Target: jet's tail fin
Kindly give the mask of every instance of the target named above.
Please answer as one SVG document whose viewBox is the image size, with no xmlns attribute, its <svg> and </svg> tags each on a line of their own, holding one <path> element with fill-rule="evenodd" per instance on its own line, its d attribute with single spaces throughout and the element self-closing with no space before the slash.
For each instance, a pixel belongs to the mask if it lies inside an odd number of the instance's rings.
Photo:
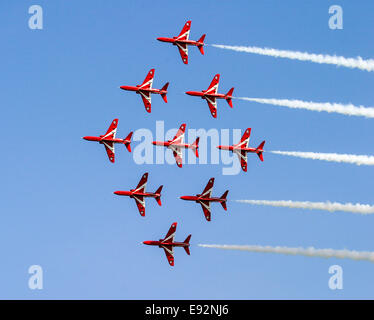
<svg viewBox="0 0 374 320">
<path fill-rule="evenodd" d="M 226 200 L 227 202 L 227 197 L 229 190 L 226 190 L 222 196 L 219 198 L 223 201 L 220 202 L 221 204 L 225 211 L 226 209 L 227 211 Z"/>
<path fill-rule="evenodd" d="M 197 46 L 202 55 L 204 55 L 204 50 L 203 45 L 204 47 L 204 41 L 206 34 L 203 34 L 199 40 L 197 42 L 200 44 Z"/>
<path fill-rule="evenodd" d="M 131 152 L 131 147 L 130 142 L 131 144 L 131 138 L 133 134 L 133 132 L 130 132 L 126 138 L 124 139 L 124 143 L 128 151 Z"/>
<path fill-rule="evenodd" d="M 191 234 L 185 239 L 184 243 L 189 245 L 189 242 L 191 238 Z M 190 255 L 190 253 L 189 246 L 185 246 L 183 247 L 187 254 Z"/>
<path fill-rule="evenodd" d="M 165 103 L 169 102 L 167 100 L 167 92 L 162 94 L 161 95 L 161 96 L 165 102 Z M 163 91 L 167 91 L 167 90 L 169 83 L 168 81 L 161 89 Z"/>
<path fill-rule="evenodd" d="M 160 195 L 155 198 L 156 201 L 159 205 L 160 206 L 162 205 L 161 200 L 161 193 L 163 186 L 162 184 L 155 192 L 157 194 L 158 194 Z"/>
<path fill-rule="evenodd" d="M 197 139 L 195 141 L 191 146 L 193 148 L 195 152 L 195 155 L 198 159 L 199 155 L 198 152 L 199 144 L 198 146 L 199 142 L 199 137 L 197 137 Z"/>
<path fill-rule="evenodd" d="M 261 161 L 265 161 L 263 159 L 263 149 L 265 142 L 264 140 L 256 149 L 256 152 L 258 156 Z"/>
<path fill-rule="evenodd" d="M 226 100 L 230 107 L 233 108 L 232 100 L 232 96 L 234 89 L 235 88 L 231 88 L 227 93 L 226 96 Z"/>
</svg>

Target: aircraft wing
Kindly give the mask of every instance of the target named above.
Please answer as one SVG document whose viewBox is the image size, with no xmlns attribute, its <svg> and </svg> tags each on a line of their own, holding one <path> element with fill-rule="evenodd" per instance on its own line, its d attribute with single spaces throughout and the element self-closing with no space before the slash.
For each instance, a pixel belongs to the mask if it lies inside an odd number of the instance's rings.
<svg viewBox="0 0 374 320">
<path fill-rule="evenodd" d="M 239 147 L 248 147 L 250 138 L 251 130 L 251 128 L 247 128 L 244 133 L 240 141 L 236 146 Z"/>
<path fill-rule="evenodd" d="M 206 100 L 208 104 L 210 111 L 213 117 L 216 118 L 217 116 L 217 102 L 215 97 L 208 96 L 210 97 L 206 97 Z"/>
<path fill-rule="evenodd" d="M 162 248 L 163 248 L 165 253 L 170 266 L 174 266 L 174 261 L 173 250 L 173 246 L 165 245 L 163 245 Z"/>
<path fill-rule="evenodd" d="M 143 196 L 134 195 L 133 197 L 134 197 L 136 204 L 138 208 L 139 212 L 141 216 L 145 216 L 145 201 Z"/>
<path fill-rule="evenodd" d="M 239 150 L 235 152 L 237 153 L 240 163 L 241 161 L 241 166 L 243 171 L 246 172 L 247 172 L 247 152 L 241 151 Z"/>
<path fill-rule="evenodd" d="M 209 94 L 210 92 L 210 94 L 215 93 L 213 94 L 217 93 L 218 89 L 219 82 L 220 76 L 220 74 L 216 74 L 213 78 L 213 79 L 211 83 L 205 93 Z"/>
<path fill-rule="evenodd" d="M 135 190 L 135 191 L 143 193 L 145 192 L 146 188 L 147 181 L 148 177 L 148 173 L 144 173 Z"/>
<path fill-rule="evenodd" d="M 211 196 L 212 191 L 214 183 L 214 178 L 211 178 L 208 182 L 206 186 L 201 195 L 202 196 L 210 198 Z"/>
<path fill-rule="evenodd" d="M 182 124 L 177 132 L 177 133 L 174 137 L 171 142 L 174 143 L 183 143 L 184 139 L 185 130 L 186 128 L 186 124 Z"/>
<path fill-rule="evenodd" d="M 180 55 L 184 64 L 188 64 L 188 45 L 184 43 L 180 43 L 176 42 L 177 45 L 179 50 Z"/>
<path fill-rule="evenodd" d="M 107 131 L 103 137 L 104 138 L 113 139 L 115 138 L 118 124 L 118 119 L 114 119 L 109 127 Z"/>
<path fill-rule="evenodd" d="M 115 152 L 114 143 L 112 142 L 103 141 L 103 143 L 105 147 L 109 160 L 113 163 L 115 162 Z"/>
<path fill-rule="evenodd" d="M 204 201 L 199 201 L 199 203 L 200 203 L 203 210 L 204 215 L 207 221 L 211 221 L 211 217 L 210 202 Z"/>
<path fill-rule="evenodd" d="M 174 239 L 177 226 L 177 222 L 174 222 L 169 229 L 164 239 L 163 240 L 164 242 L 168 241 L 170 242 L 174 242 Z"/>
<path fill-rule="evenodd" d="M 142 84 L 141 84 L 139 88 L 142 89 L 148 89 L 152 88 L 153 81 L 155 69 L 151 69 L 148 73 L 145 79 Z"/>
<path fill-rule="evenodd" d="M 151 93 L 147 91 L 145 91 L 139 90 L 140 93 L 146 110 L 149 114 L 151 111 Z"/>
<path fill-rule="evenodd" d="M 189 38 L 190 29 L 191 25 L 191 21 L 187 21 L 181 31 L 177 38 L 177 40 L 188 40 Z"/>
<path fill-rule="evenodd" d="M 173 157 L 174 155 L 177 165 L 177 166 L 181 168 L 183 164 L 182 156 L 182 152 L 180 148 L 174 148 L 173 153 Z"/>
</svg>

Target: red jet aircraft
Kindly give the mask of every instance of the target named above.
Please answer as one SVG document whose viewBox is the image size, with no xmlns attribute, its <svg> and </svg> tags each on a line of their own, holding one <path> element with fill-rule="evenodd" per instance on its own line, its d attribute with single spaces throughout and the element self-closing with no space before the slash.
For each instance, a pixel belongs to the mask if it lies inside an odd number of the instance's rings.
<svg viewBox="0 0 374 320">
<path fill-rule="evenodd" d="M 201 98 L 206 100 L 210 109 L 211 114 L 215 119 L 217 116 L 217 103 L 216 99 L 225 99 L 228 103 L 231 108 L 233 108 L 232 101 L 232 96 L 234 88 L 230 89 L 227 94 L 223 94 L 217 93 L 219 84 L 220 74 L 216 74 L 213 79 L 208 89 L 207 90 L 199 91 L 187 91 L 186 94 L 193 96 L 200 96 Z"/>
<path fill-rule="evenodd" d="M 160 94 L 166 104 L 167 102 L 167 90 L 169 83 L 168 81 L 161 89 L 153 89 L 152 87 L 155 70 L 156 69 L 151 69 L 147 75 L 145 79 L 141 85 L 131 86 L 120 86 L 121 89 L 129 91 L 135 91 L 136 93 L 141 95 L 146 110 L 149 114 L 151 111 L 151 94 Z"/>
<path fill-rule="evenodd" d="M 182 124 L 174 138 L 172 140 L 164 141 L 153 141 L 152 143 L 153 145 L 164 146 L 172 150 L 177 163 L 178 167 L 182 168 L 182 150 L 183 148 L 187 149 L 191 149 L 195 151 L 195 154 L 197 158 L 198 156 L 198 149 L 199 137 L 196 139 L 194 143 L 190 144 L 186 144 L 184 143 L 184 139 L 186 124 Z"/>
<path fill-rule="evenodd" d="M 146 197 L 150 197 L 155 198 L 155 199 L 160 206 L 161 206 L 161 191 L 163 187 L 162 185 L 153 193 L 147 193 L 145 189 L 146 189 L 146 186 L 148 177 L 148 173 L 144 173 L 142 177 L 136 188 L 137 189 L 132 189 L 129 191 L 115 191 L 114 194 L 122 196 L 128 196 L 131 198 L 135 199 L 139 212 L 141 216 L 145 216 L 145 199 Z"/>
<path fill-rule="evenodd" d="M 216 147 L 222 150 L 228 150 L 233 152 L 237 154 L 243 170 L 245 173 L 247 170 L 247 153 L 256 153 L 262 162 L 263 160 L 263 149 L 265 142 L 265 141 L 261 142 L 261 144 L 256 148 L 249 148 L 248 146 L 251 132 L 251 128 L 247 128 L 242 137 L 239 143 L 231 146 L 220 146 Z"/>
<path fill-rule="evenodd" d="M 191 238 L 191 235 L 188 236 L 184 242 L 174 242 L 174 238 L 177 226 L 177 222 L 174 222 L 171 226 L 169 230 L 164 239 L 160 239 L 159 241 L 144 241 L 143 243 L 147 245 L 158 246 L 159 248 L 163 248 L 167 258 L 170 265 L 170 266 L 174 266 L 174 257 L 173 248 L 176 247 L 183 247 L 187 254 L 190 255 L 189 246 L 190 246 L 189 242 Z"/>
<path fill-rule="evenodd" d="M 195 201 L 196 203 L 200 203 L 207 221 L 211 221 L 211 214 L 210 203 L 213 202 L 219 202 L 226 211 L 227 209 L 226 203 L 227 201 L 227 195 L 229 191 L 230 190 L 226 190 L 223 195 L 219 198 L 213 197 L 211 195 L 214 183 L 214 178 L 211 178 L 205 188 L 202 194 L 198 194 L 195 196 L 181 196 L 180 199 L 190 201 Z"/>
<path fill-rule="evenodd" d="M 203 48 L 204 44 L 205 34 L 201 36 L 201 38 L 197 41 L 189 40 L 189 36 L 191 24 L 191 21 L 187 21 L 182 30 L 178 36 L 178 37 L 169 38 L 161 37 L 157 38 L 157 40 L 164 42 L 172 43 L 172 44 L 177 46 L 179 50 L 182 60 L 184 64 L 188 64 L 188 45 L 198 46 L 197 47 L 200 51 L 203 56 L 204 54 L 204 50 Z"/>
<path fill-rule="evenodd" d="M 111 124 L 105 135 L 100 135 L 99 137 L 93 136 L 86 136 L 82 138 L 89 141 L 95 141 L 101 143 L 99 144 L 104 144 L 106 151 L 110 161 L 113 163 L 115 162 L 115 151 L 114 144 L 118 143 L 123 144 L 124 144 L 129 152 L 131 152 L 131 147 L 130 145 L 133 132 L 130 132 L 128 136 L 124 139 L 117 139 L 115 138 L 117 129 L 118 121 L 118 119 L 114 119 Z"/>
</svg>

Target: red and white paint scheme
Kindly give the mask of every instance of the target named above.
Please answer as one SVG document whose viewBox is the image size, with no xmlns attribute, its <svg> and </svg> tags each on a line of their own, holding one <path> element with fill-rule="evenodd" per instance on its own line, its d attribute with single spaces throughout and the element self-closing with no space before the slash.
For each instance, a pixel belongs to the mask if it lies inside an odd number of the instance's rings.
<svg viewBox="0 0 374 320">
<path fill-rule="evenodd" d="M 225 99 L 228 103 L 231 108 L 233 108 L 232 100 L 232 96 L 234 88 L 232 88 L 225 94 L 217 93 L 219 84 L 220 74 L 216 74 L 213 79 L 208 89 L 207 90 L 199 91 L 187 91 L 186 94 L 193 96 L 198 96 L 207 101 L 210 111 L 213 117 L 216 118 L 217 116 L 217 103 L 216 99 Z"/>
<path fill-rule="evenodd" d="M 104 145 L 109 159 L 113 164 L 115 161 L 115 150 L 114 146 L 116 143 L 123 144 L 124 144 L 129 152 L 131 152 L 131 147 L 130 145 L 133 132 L 130 132 L 126 138 L 124 139 L 119 139 L 115 138 L 117 130 L 118 120 L 119 119 L 114 119 L 111 124 L 105 135 L 101 135 L 97 137 L 95 136 L 86 136 L 82 138 L 88 141 L 94 141 Z"/>
<path fill-rule="evenodd" d="M 198 150 L 199 137 L 196 139 L 194 143 L 190 144 L 188 144 L 184 143 L 184 138 L 186 126 L 186 124 L 182 124 L 177 132 L 175 136 L 172 140 L 164 141 L 153 141 L 152 144 L 158 146 L 163 146 L 168 148 L 172 150 L 177 164 L 181 169 L 182 165 L 182 149 L 192 149 L 195 153 L 196 157 L 199 157 Z"/>
<path fill-rule="evenodd" d="M 122 196 L 127 196 L 134 199 L 138 208 L 140 215 L 144 217 L 145 215 L 145 198 L 149 197 L 154 198 L 155 198 L 156 202 L 161 206 L 161 191 L 163 187 L 162 184 L 154 193 L 146 192 L 146 186 L 148 177 L 148 173 L 144 173 L 140 181 L 135 189 L 131 189 L 130 191 L 114 191 L 114 194 Z"/>
<path fill-rule="evenodd" d="M 161 89 L 156 89 L 152 88 L 155 69 L 151 69 L 148 73 L 145 79 L 141 85 L 131 86 L 120 86 L 121 89 L 128 91 L 135 91 L 136 93 L 141 95 L 145 108 L 148 113 L 151 113 L 151 94 L 160 94 L 166 104 L 167 102 L 167 90 L 169 83 L 168 81 Z"/>
<path fill-rule="evenodd" d="M 265 142 L 266 141 L 262 141 L 260 145 L 256 148 L 248 148 L 251 131 L 251 128 L 247 128 L 244 133 L 239 143 L 231 146 L 221 146 L 223 145 L 216 147 L 222 150 L 227 150 L 236 153 L 238 156 L 239 160 L 241 163 L 242 170 L 245 172 L 247 171 L 247 153 L 256 153 L 261 161 L 263 161 L 263 149 Z"/>
<path fill-rule="evenodd" d="M 219 198 L 211 196 L 214 183 L 214 178 L 211 178 L 202 193 L 195 196 L 181 196 L 180 199 L 190 201 L 195 201 L 196 203 L 200 203 L 207 221 L 211 221 L 211 212 L 210 203 L 213 202 L 219 202 L 226 211 L 227 209 L 226 203 L 227 201 L 227 195 L 229 191 L 230 190 L 226 190 L 223 195 Z"/>
<path fill-rule="evenodd" d="M 177 46 L 183 62 L 184 64 L 188 64 L 188 45 L 197 46 L 197 47 L 203 56 L 204 54 L 204 47 L 203 49 L 204 44 L 205 34 L 201 36 L 201 38 L 197 41 L 189 40 L 189 36 L 191 24 L 191 21 L 187 21 L 179 35 L 176 37 L 171 38 L 161 37 L 160 37 L 156 39 L 162 42 L 172 43 L 172 44 Z"/>
<path fill-rule="evenodd" d="M 166 238 L 161 239 L 158 241 L 144 241 L 143 244 L 154 246 L 158 246 L 159 248 L 163 248 L 170 266 L 174 266 L 174 255 L 173 248 L 176 247 L 183 247 L 187 254 L 190 255 L 189 246 L 190 246 L 189 242 L 191 238 L 191 234 L 186 238 L 184 242 L 175 242 L 174 239 L 177 226 L 177 222 L 174 222 L 171 226 L 165 237 Z"/>
</svg>

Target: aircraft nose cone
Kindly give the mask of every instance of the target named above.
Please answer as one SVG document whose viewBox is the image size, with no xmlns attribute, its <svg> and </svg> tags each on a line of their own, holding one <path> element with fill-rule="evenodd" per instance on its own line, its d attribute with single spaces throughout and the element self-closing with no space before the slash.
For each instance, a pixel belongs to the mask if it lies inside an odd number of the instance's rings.
<svg viewBox="0 0 374 320">
<path fill-rule="evenodd" d="M 159 40 L 157 41 L 168 42 L 170 42 L 168 40 L 170 39 L 163 37 L 159 37 L 155 39 Z"/>
<path fill-rule="evenodd" d="M 113 193 L 117 195 L 119 195 L 119 191 L 114 191 Z"/>
<path fill-rule="evenodd" d="M 152 144 L 155 145 L 156 145 L 156 141 L 153 141 Z"/>
<path fill-rule="evenodd" d="M 143 241 L 143 244 L 148 245 L 150 244 L 150 241 Z"/>
<path fill-rule="evenodd" d="M 190 91 L 184 92 L 188 95 L 191 95 L 192 92 Z"/>
<path fill-rule="evenodd" d="M 181 196 L 180 199 L 185 200 L 186 198 L 186 196 Z"/>
</svg>

